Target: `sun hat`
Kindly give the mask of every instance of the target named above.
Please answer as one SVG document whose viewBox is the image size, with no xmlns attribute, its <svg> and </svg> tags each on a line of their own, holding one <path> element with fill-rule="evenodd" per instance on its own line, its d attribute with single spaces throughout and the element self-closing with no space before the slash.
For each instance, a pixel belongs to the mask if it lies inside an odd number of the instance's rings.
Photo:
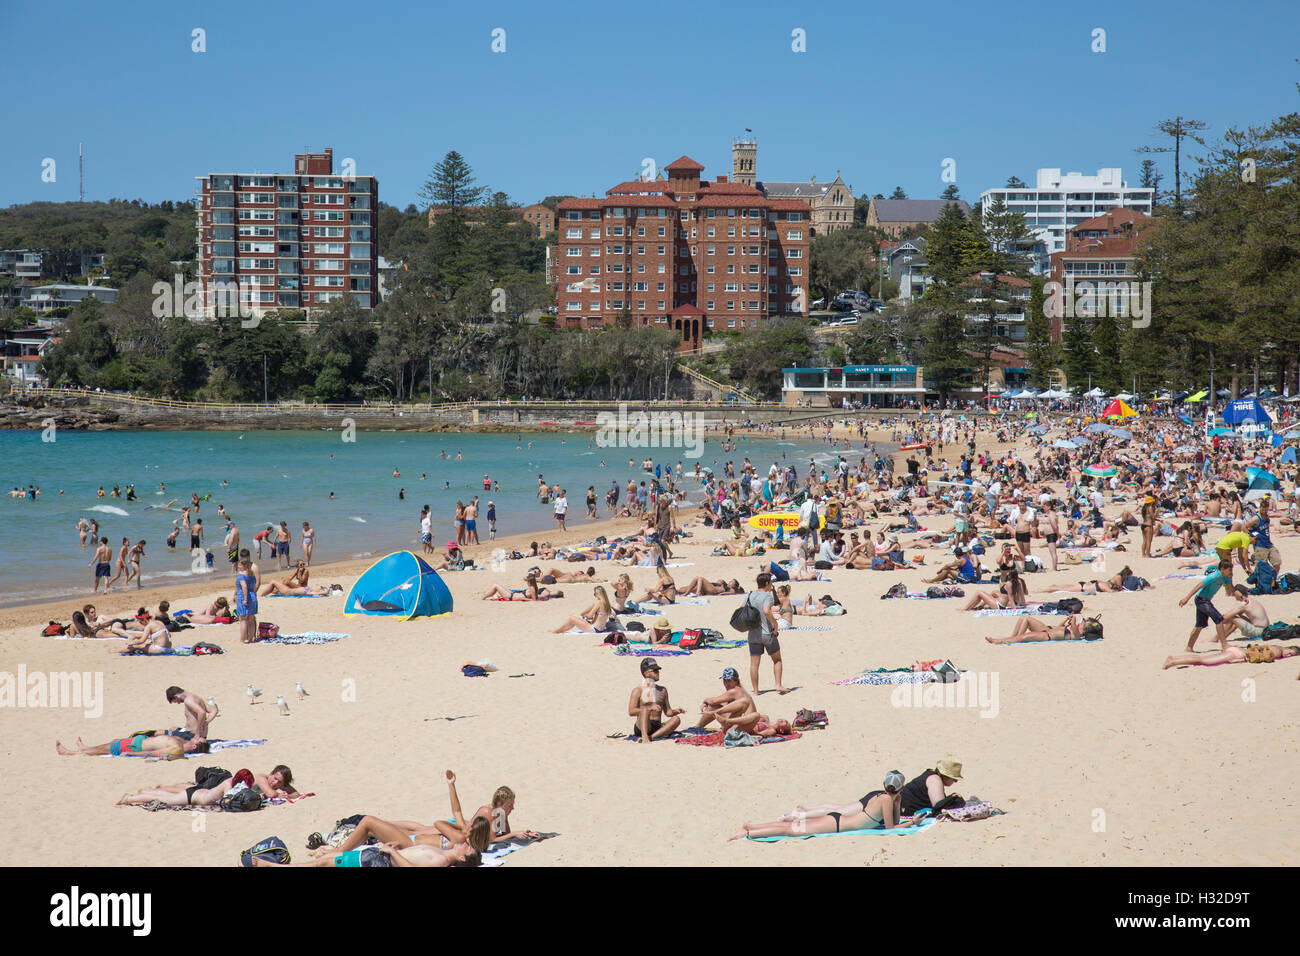
<svg viewBox="0 0 1300 956">
<path fill-rule="evenodd" d="M 665 617 L 660 616 L 652 625 L 653 629 L 658 630 L 671 630 L 671 626 L 669 620 Z"/>
<path fill-rule="evenodd" d="M 459 547 L 458 543 L 454 541 L 449 541 L 445 547 L 449 550 L 457 550 Z"/>
<path fill-rule="evenodd" d="M 943 776 L 958 780 L 962 779 L 961 774 L 962 766 L 961 762 L 951 757 L 947 757 L 938 763 L 935 770 Z"/>
</svg>

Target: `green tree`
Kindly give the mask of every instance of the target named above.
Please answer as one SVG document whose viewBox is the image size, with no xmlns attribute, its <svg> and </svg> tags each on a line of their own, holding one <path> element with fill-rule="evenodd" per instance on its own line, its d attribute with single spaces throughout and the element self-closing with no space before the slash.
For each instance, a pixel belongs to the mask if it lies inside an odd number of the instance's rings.
<svg viewBox="0 0 1300 956">
<path fill-rule="evenodd" d="M 1050 323 L 1046 308 L 1045 281 L 1042 276 L 1032 276 L 1030 280 L 1030 296 L 1025 313 L 1026 318 L 1025 354 L 1029 367 L 1031 384 L 1042 389 L 1050 385 L 1053 371 L 1059 363 L 1059 350 L 1052 339 Z"/>
<path fill-rule="evenodd" d="M 896 186 L 893 192 L 889 198 L 893 200 L 904 200 L 908 198 L 907 195 L 901 186 Z"/>
<path fill-rule="evenodd" d="M 940 199 L 956 201 L 960 199 L 959 187 L 955 183 L 951 183 L 945 187 L 940 195 Z"/>
</svg>

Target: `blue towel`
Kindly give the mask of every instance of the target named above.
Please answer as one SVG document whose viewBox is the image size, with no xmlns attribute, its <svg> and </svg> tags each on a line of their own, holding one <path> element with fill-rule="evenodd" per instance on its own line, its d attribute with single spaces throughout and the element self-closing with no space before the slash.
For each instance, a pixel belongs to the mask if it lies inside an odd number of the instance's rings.
<svg viewBox="0 0 1300 956">
<path fill-rule="evenodd" d="M 814 833 L 791 836 L 747 837 L 754 842 L 775 842 L 788 839 L 807 839 L 813 837 L 853 836 L 866 835 L 908 835 L 920 832 L 928 829 L 938 822 L 935 818 L 931 817 L 924 820 L 919 824 L 903 828 L 872 830 L 858 830 L 844 831 L 840 833 Z"/>
</svg>

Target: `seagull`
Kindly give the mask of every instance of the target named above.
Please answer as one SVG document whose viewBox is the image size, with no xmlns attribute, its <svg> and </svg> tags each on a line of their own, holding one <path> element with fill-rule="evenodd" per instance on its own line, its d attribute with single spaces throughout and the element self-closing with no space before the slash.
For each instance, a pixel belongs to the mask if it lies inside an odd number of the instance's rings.
<svg viewBox="0 0 1300 956">
<path fill-rule="evenodd" d="M 246 692 L 251 704 L 257 703 L 257 698 L 261 696 L 262 692 L 260 689 L 254 689 L 253 684 L 248 684 Z"/>
<path fill-rule="evenodd" d="M 298 681 L 296 685 L 296 691 L 298 699 L 302 699 L 309 695 L 302 685 L 301 681 Z"/>
<path fill-rule="evenodd" d="M 278 696 L 277 703 L 281 715 L 289 715 L 289 708 L 283 696 Z"/>
</svg>

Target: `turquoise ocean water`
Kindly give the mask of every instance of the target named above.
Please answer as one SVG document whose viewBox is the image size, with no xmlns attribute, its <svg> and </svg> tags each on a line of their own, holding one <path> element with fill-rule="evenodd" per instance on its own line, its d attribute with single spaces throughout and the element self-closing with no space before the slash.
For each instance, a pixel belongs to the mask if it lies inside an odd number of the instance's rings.
<svg viewBox="0 0 1300 956">
<path fill-rule="evenodd" d="M 0 467 L 4 491 L 33 484 L 43 489 L 38 500 L 0 498 L 0 540 L 5 568 L 0 606 L 87 595 L 92 582 L 91 551 L 79 549 L 76 525 L 80 517 L 97 520 L 115 550 L 122 537 L 147 541 L 143 572 L 145 585 L 194 576 L 185 533 L 172 553 L 164 542 L 192 493 L 213 496 L 201 504 L 206 550 L 213 552 L 218 572 L 229 573 L 221 546 L 225 526 L 217 507 L 223 504 L 239 526 L 242 546 L 253 548 L 252 534 L 284 519 L 292 535 L 291 558 L 301 556 L 301 523 L 309 520 L 318 535 L 312 563 L 376 557 L 407 546 L 418 551 L 419 513 L 425 503 L 432 507 L 436 545 L 453 538 L 455 502 L 480 496 L 479 538 L 487 542 L 486 502 L 496 502 L 498 536 L 554 529 L 551 507 L 536 501 L 537 475 L 568 489 L 570 529 L 584 525 L 587 486 L 596 486 L 599 518 L 608 518 L 603 499 L 612 481 L 647 478 L 640 465 L 645 456 L 692 471 L 695 463 L 679 449 L 597 448 L 592 434 L 523 434 L 518 448 L 513 434 L 357 432 L 352 443 L 334 431 L 58 432 L 54 442 L 43 442 L 41 431 L 0 431 Z M 738 436 L 739 450 L 723 454 L 718 438 L 709 437 L 699 462 L 719 474 L 728 459 L 740 464 L 746 455 L 764 472 L 772 460 L 793 462 L 802 480 L 810 458 L 824 463 L 834 457 L 825 444 Z M 134 484 L 138 500 L 96 497 L 96 489 Z M 684 484 L 692 501 L 699 499 L 699 483 L 689 480 Z M 500 491 L 483 491 L 484 474 L 500 484 Z M 174 497 L 180 499 L 169 511 L 160 507 Z M 262 560 L 263 575 L 275 562 Z"/>
</svg>

